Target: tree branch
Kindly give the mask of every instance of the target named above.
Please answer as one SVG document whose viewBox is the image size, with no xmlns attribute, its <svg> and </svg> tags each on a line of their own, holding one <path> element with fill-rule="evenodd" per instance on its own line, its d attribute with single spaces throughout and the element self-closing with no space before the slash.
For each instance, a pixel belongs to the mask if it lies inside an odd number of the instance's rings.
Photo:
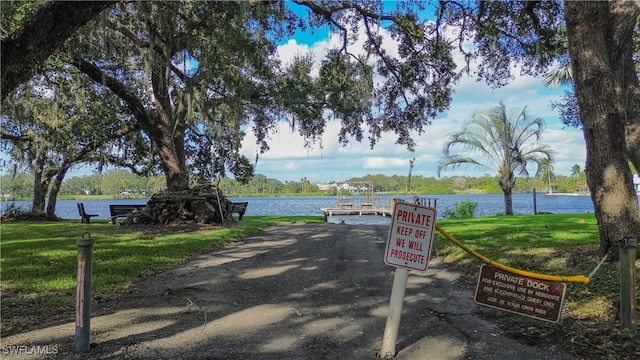
<svg viewBox="0 0 640 360">
<path fill-rule="evenodd" d="M 19 143 L 32 140 L 31 136 L 27 135 L 16 135 L 5 133 L 4 132 L 0 134 L 0 139 L 5 140 L 7 140 L 15 144 L 15 143 Z"/>
<path fill-rule="evenodd" d="M 353 2 L 342 2 L 330 7 L 324 7 L 317 4 L 313 1 L 307 0 L 294 0 L 295 3 L 306 7 L 316 14 L 322 16 L 328 21 L 333 22 L 332 18 L 333 14 L 342 11 L 349 9 L 355 10 L 363 16 L 363 17 L 379 19 L 380 21 L 385 20 L 396 22 L 398 22 L 399 18 L 395 16 L 376 13 L 370 11 Z"/>
<path fill-rule="evenodd" d="M 91 20 L 105 9 L 112 5 L 117 1 L 90 1 L 86 2 L 54 1 L 36 12 L 29 23 L 8 39 L 1 41 L 0 47 L 2 62 L 2 71 L 0 85 L 0 91 L 2 100 L 20 84 L 29 80 L 38 70 L 47 58 L 52 55 L 54 51 L 61 47 L 66 40 L 81 27 Z"/>
<path fill-rule="evenodd" d="M 149 43 L 145 42 L 140 39 L 132 32 L 128 29 L 118 24 L 116 24 L 111 21 L 107 21 L 108 27 L 120 33 L 127 38 L 133 42 L 137 47 L 141 48 L 145 48 L 149 47 Z"/>
<path fill-rule="evenodd" d="M 73 65 L 96 82 L 105 86 L 126 103 L 128 108 L 144 129 L 151 126 L 151 122 L 149 115 L 140 99 L 127 89 L 127 87 L 115 78 L 109 76 L 101 71 L 101 69 L 85 60 L 77 57 L 74 61 Z"/>
</svg>

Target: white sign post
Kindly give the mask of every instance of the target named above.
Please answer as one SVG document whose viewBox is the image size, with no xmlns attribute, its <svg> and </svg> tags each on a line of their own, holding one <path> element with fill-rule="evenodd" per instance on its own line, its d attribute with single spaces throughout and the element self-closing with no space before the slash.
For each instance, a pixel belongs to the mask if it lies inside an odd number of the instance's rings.
<svg viewBox="0 0 640 360">
<path fill-rule="evenodd" d="M 396 267 L 387 320 L 384 333 L 382 347 L 377 356 L 386 359 L 395 357 L 395 347 L 409 270 L 427 271 L 436 219 L 436 209 L 410 203 L 396 203 L 394 209 L 385 256 L 385 264 Z"/>
</svg>

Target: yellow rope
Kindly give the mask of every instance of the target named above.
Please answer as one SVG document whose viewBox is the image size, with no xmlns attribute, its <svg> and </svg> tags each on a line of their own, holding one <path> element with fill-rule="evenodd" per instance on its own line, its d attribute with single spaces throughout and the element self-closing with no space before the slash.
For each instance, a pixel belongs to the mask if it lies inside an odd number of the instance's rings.
<svg viewBox="0 0 640 360">
<path fill-rule="evenodd" d="M 480 254 L 469 248 L 448 233 L 438 225 L 436 224 L 435 228 L 446 238 L 467 252 L 485 263 L 508 272 L 536 279 L 560 282 L 570 282 L 587 284 L 590 282 L 590 278 L 583 275 L 571 276 L 548 275 L 535 273 L 530 272 L 510 267 L 492 260 Z"/>
</svg>

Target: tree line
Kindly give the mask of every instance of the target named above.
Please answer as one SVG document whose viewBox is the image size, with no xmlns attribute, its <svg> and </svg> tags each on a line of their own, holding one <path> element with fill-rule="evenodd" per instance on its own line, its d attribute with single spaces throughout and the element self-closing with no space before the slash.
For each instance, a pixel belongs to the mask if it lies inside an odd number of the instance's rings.
<svg viewBox="0 0 640 360">
<path fill-rule="evenodd" d="M 355 177 L 342 181 L 350 184 L 372 186 L 371 193 L 420 194 L 447 194 L 466 193 L 493 194 L 502 192 L 497 176 L 488 174 L 477 177 L 456 176 L 439 178 L 413 175 L 409 184 L 409 176 L 395 175 L 372 174 L 361 177 Z M 165 179 L 161 176 L 141 176 L 124 169 L 114 169 L 104 173 L 70 177 L 61 186 L 59 195 L 65 198 L 76 198 L 80 196 L 129 197 L 147 198 L 158 192 L 165 191 Z M 285 195 L 294 196 L 337 195 L 337 187 L 331 187 L 327 190 L 322 190 L 317 186 L 318 182 L 303 177 L 298 181 L 281 181 L 258 173 L 246 185 L 231 178 L 221 178 L 218 185 L 227 196 L 262 196 Z M 0 175 L 0 193 L 4 200 L 31 200 L 33 196 L 33 174 L 22 172 Z M 586 185 L 586 174 L 579 170 L 568 176 L 551 174 L 551 192 L 569 193 L 585 191 Z M 519 178 L 514 188 L 515 193 L 549 192 L 549 179 L 546 173 L 539 177 Z M 341 190 L 341 195 L 352 194 L 347 191 Z M 336 184 L 334 180 L 327 184 Z"/>
</svg>

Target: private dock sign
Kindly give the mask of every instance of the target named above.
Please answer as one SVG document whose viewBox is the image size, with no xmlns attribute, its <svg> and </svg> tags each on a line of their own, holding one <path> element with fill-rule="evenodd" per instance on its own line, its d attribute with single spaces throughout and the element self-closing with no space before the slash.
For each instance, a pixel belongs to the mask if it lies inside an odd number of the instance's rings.
<svg viewBox="0 0 640 360">
<path fill-rule="evenodd" d="M 560 282 L 555 282 L 530 278 L 510 273 L 489 265 L 483 264 L 480 270 L 474 301 L 478 304 L 526 316 L 545 321 L 554 322 L 559 322 L 567 285 Z"/>
<path fill-rule="evenodd" d="M 431 250 L 431 246 L 435 227 L 436 215 L 436 210 L 433 208 L 410 203 L 399 202 L 395 204 L 385 255 L 385 263 L 388 265 L 403 268 L 410 270 L 425 271 L 427 268 Z"/>
</svg>

